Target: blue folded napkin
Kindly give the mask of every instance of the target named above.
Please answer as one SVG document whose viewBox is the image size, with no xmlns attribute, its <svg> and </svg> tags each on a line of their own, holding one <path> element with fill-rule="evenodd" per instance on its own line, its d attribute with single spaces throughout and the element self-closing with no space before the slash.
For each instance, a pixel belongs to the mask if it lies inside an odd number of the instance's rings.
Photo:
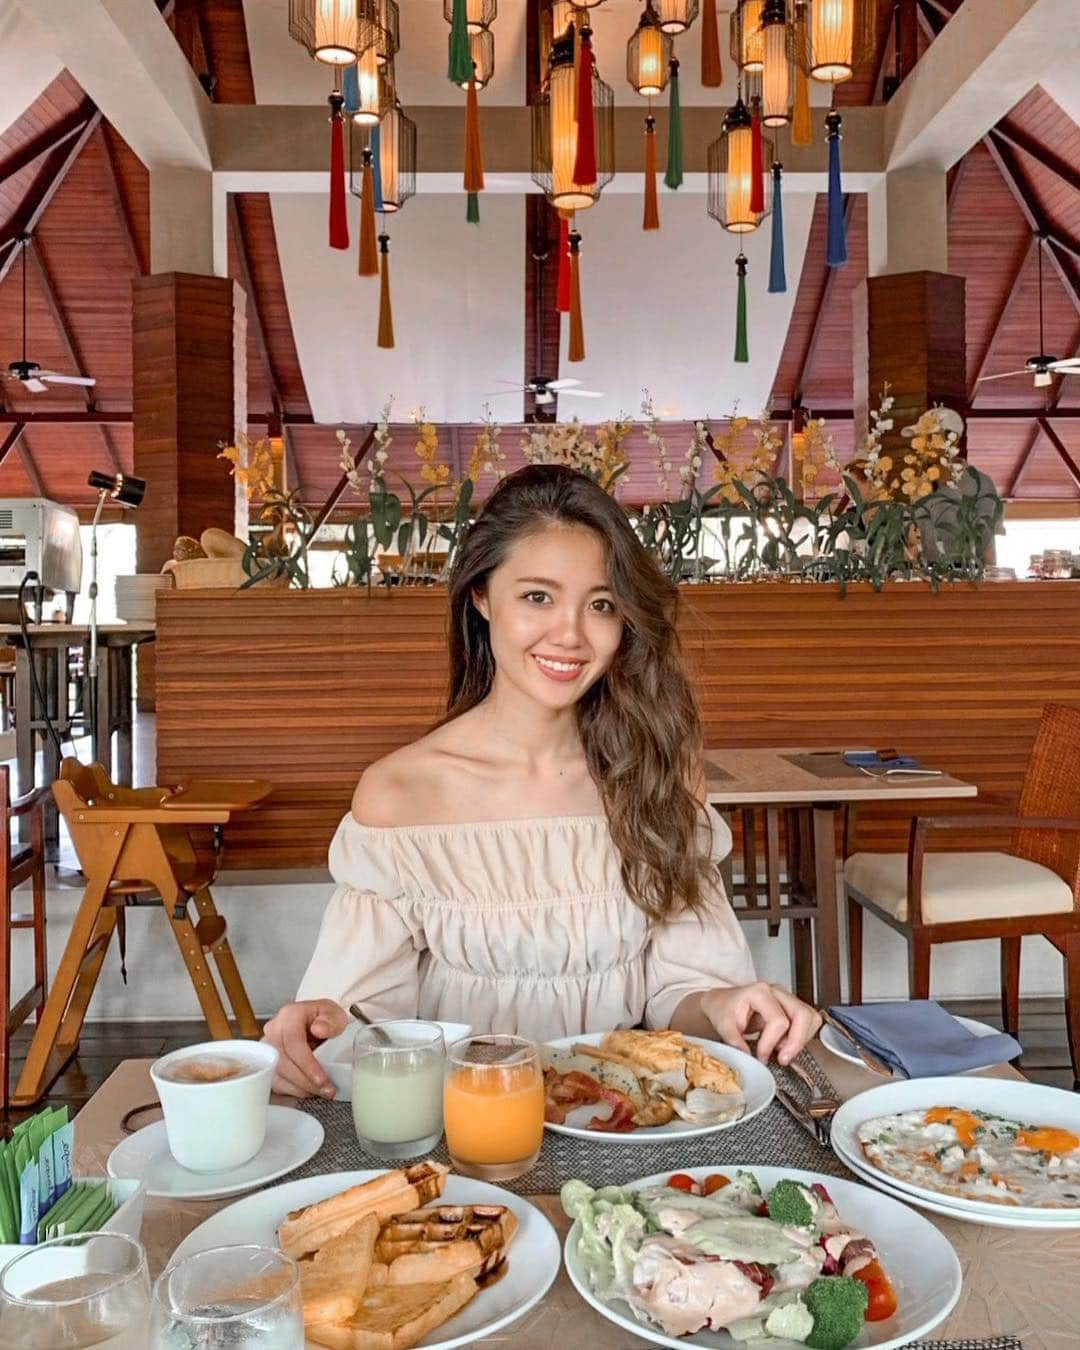
<svg viewBox="0 0 1080 1350">
<path fill-rule="evenodd" d="M 867 1051 L 907 1078 L 946 1076 L 1010 1060 L 1020 1055 L 1022 1046 L 1012 1036 L 1002 1033 L 978 1038 L 933 1000 L 912 1000 L 879 1004 L 830 1007 L 829 1012 Z"/>
<path fill-rule="evenodd" d="M 849 751 L 844 753 L 843 758 L 846 764 L 851 767 L 864 768 L 917 768 L 922 766 L 920 762 L 916 757 L 902 755 L 891 759 L 882 759 L 877 751 Z"/>
</svg>

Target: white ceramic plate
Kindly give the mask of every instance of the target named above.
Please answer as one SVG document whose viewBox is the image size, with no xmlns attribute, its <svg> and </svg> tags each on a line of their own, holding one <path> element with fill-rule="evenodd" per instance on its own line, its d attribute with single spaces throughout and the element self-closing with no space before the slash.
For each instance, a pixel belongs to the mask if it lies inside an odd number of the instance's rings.
<svg viewBox="0 0 1080 1350">
<path fill-rule="evenodd" d="M 112 1150 L 106 1168 L 111 1177 L 133 1177 L 145 1182 L 148 1195 L 184 1199 L 223 1198 L 265 1185 L 308 1161 L 321 1147 L 324 1137 L 323 1127 L 315 1118 L 298 1109 L 270 1105 L 265 1143 L 253 1159 L 237 1168 L 211 1173 L 197 1173 L 181 1167 L 169 1152 L 164 1121 L 153 1122 L 122 1141 Z"/>
<path fill-rule="evenodd" d="M 336 1088 L 335 1102 L 351 1102 L 353 1042 L 359 1023 L 352 1021 L 343 1033 L 320 1044 L 314 1053 Z M 448 1049 L 455 1041 L 470 1035 L 472 1028 L 469 1024 L 449 1022 L 437 1022 L 443 1031 L 445 1043 Z"/>
<path fill-rule="evenodd" d="M 504 1278 L 479 1293 L 459 1314 L 418 1343 L 427 1350 L 449 1350 L 489 1336 L 518 1319 L 542 1299 L 558 1274 L 560 1262 L 559 1240 L 553 1227 L 540 1211 L 521 1197 L 489 1184 L 450 1174 L 440 1203 L 504 1205 L 513 1211 L 520 1224 L 509 1253 L 509 1268 Z M 248 1197 L 216 1213 L 194 1231 L 175 1249 L 173 1261 L 219 1245 L 244 1244 L 277 1245 L 276 1228 L 288 1212 L 317 1202 L 382 1174 L 378 1170 L 334 1173 L 287 1183 Z M 307 1341 L 310 1350 L 317 1350 L 313 1342 Z"/>
<path fill-rule="evenodd" d="M 832 1026 L 826 1023 L 819 1034 L 822 1043 L 829 1051 L 841 1058 L 874 1072 L 862 1059 L 848 1041 Z M 983 1022 L 960 1016 L 954 1016 L 954 1020 L 978 1039 L 999 1034 L 997 1028 Z M 964 1072 L 977 1073 L 1000 1062 L 995 1058 Z M 891 1076 L 896 1081 L 908 1081 L 894 1072 Z"/>
<path fill-rule="evenodd" d="M 1008 1206 L 998 1206 L 996 1213 L 974 1213 L 967 1209 L 952 1207 L 952 1197 L 938 1196 L 932 1201 L 900 1190 L 877 1173 L 871 1171 L 865 1162 L 842 1154 L 837 1154 L 859 1179 L 902 1202 L 941 1216 L 967 1223 L 995 1227 L 1049 1231 L 1080 1230 L 1080 1218 L 1053 1219 L 1048 1211 L 1043 1212 L 1044 1217 L 1029 1219 L 1019 1216 Z"/>
<path fill-rule="evenodd" d="M 662 1126 L 639 1128 L 625 1133 L 590 1129 L 584 1126 L 546 1122 L 545 1128 L 554 1132 L 587 1140 L 626 1144 L 644 1144 L 685 1139 L 718 1132 L 742 1124 L 765 1109 L 775 1096 L 775 1082 L 769 1069 L 751 1056 L 724 1044 L 693 1037 L 687 1037 L 701 1046 L 710 1054 L 733 1067 L 740 1076 L 745 1100 L 745 1109 L 739 1117 L 716 1125 L 693 1125 L 679 1118 Z M 575 1044 L 600 1045 L 606 1033 L 590 1033 L 547 1042 L 554 1049 L 571 1048 Z"/>
<path fill-rule="evenodd" d="M 945 1319 L 959 1298 L 962 1280 L 960 1263 L 950 1243 L 933 1224 L 904 1205 L 863 1185 L 826 1175 L 786 1168 L 751 1166 L 744 1169 L 755 1174 L 765 1192 L 783 1177 L 824 1185 L 846 1223 L 872 1239 L 897 1293 L 898 1311 L 890 1320 L 867 1324 L 853 1345 L 854 1350 L 892 1350 L 928 1333 Z M 582 1297 L 606 1318 L 631 1334 L 668 1347 L 705 1347 L 729 1350 L 737 1344 L 726 1332 L 704 1332 L 676 1338 L 638 1321 L 624 1302 L 604 1303 L 591 1292 L 577 1252 L 579 1226 L 575 1221 L 566 1240 L 564 1255 L 569 1277 Z M 670 1174 L 664 1173 L 632 1183 L 632 1189 L 666 1182 Z M 769 1338 L 769 1350 L 799 1350 L 795 1342 Z M 686 1168 L 688 1174 L 700 1181 L 717 1168 Z M 722 1170 L 729 1174 L 738 1169 L 726 1166 Z"/>
<path fill-rule="evenodd" d="M 860 1171 L 869 1177 L 882 1178 L 894 1192 L 899 1191 L 907 1195 L 940 1203 L 947 1200 L 950 1211 L 964 1210 L 976 1215 L 999 1215 L 1004 1211 L 1016 1218 L 1037 1219 L 1041 1225 L 1052 1221 L 1047 1216 L 1054 1214 L 1061 1216 L 1053 1225 L 1069 1220 L 1080 1220 L 1080 1208 L 1052 1210 L 1029 1206 L 1006 1206 L 949 1196 L 880 1171 L 863 1153 L 855 1133 L 860 1125 L 871 1118 L 941 1105 L 985 1111 L 1026 1123 L 1055 1126 L 1080 1134 L 1080 1095 L 1020 1079 L 959 1076 L 934 1079 L 898 1080 L 869 1089 L 845 1101 L 833 1119 L 830 1136 L 834 1150 L 846 1162 L 858 1162 Z"/>
</svg>

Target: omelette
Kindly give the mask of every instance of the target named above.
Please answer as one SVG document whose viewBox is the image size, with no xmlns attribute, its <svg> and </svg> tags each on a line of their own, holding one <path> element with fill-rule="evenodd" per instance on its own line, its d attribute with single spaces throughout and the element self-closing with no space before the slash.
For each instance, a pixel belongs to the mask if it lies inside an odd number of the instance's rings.
<svg viewBox="0 0 1080 1350">
<path fill-rule="evenodd" d="M 982 1111 L 935 1105 L 930 1109 L 906 1111 L 865 1121 L 856 1132 L 864 1156 L 875 1168 L 907 1184 L 966 1200 L 1045 1209 L 1080 1208 L 1080 1135 L 1056 1126 L 1026 1124 Z"/>
</svg>

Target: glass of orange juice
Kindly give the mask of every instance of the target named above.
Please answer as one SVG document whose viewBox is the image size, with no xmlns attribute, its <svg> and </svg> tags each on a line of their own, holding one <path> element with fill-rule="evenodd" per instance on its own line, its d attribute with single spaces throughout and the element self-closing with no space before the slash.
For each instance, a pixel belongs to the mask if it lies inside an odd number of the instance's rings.
<svg viewBox="0 0 1080 1350">
<path fill-rule="evenodd" d="M 448 1151 L 455 1170 L 461 1174 L 487 1181 L 512 1180 L 534 1167 L 542 1143 L 545 1102 L 542 1068 L 537 1046 L 526 1039 L 508 1035 L 490 1034 L 469 1037 L 453 1043 L 448 1052 L 449 1067 L 444 1090 L 444 1121 Z"/>
</svg>

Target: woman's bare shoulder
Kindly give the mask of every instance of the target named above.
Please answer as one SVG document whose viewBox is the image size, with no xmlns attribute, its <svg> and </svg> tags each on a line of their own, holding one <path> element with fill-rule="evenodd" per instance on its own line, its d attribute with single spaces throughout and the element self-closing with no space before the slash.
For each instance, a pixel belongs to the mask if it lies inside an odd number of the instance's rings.
<svg viewBox="0 0 1080 1350">
<path fill-rule="evenodd" d="M 447 802 L 455 797 L 456 735 L 448 735 L 449 727 L 439 727 L 418 740 L 400 748 L 374 762 L 363 772 L 352 799 L 352 815 L 359 823 L 374 827 L 390 827 L 428 823 L 443 819 Z"/>
</svg>

